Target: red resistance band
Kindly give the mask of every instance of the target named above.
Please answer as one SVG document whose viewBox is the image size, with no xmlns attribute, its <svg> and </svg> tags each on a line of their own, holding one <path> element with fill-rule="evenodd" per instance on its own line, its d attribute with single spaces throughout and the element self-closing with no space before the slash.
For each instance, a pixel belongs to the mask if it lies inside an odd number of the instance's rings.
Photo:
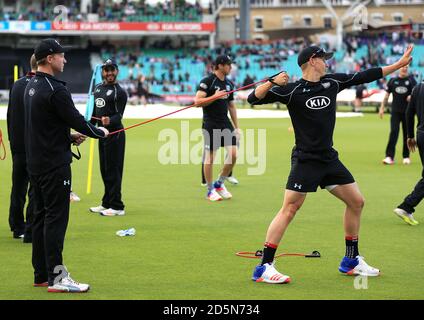
<svg viewBox="0 0 424 320">
<path fill-rule="evenodd" d="M 6 156 L 6 150 L 3 140 L 3 135 L 1 129 L 0 130 L 0 148 L 4 149 L 3 150 L 3 156 L 0 155 L 0 160 L 5 160 Z"/>
</svg>

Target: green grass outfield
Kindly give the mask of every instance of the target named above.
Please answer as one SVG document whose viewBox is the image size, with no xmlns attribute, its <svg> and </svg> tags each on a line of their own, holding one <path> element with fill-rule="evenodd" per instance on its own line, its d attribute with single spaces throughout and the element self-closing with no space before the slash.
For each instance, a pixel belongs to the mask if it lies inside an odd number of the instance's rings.
<svg viewBox="0 0 424 320">
<path fill-rule="evenodd" d="M 71 211 L 64 252 L 65 262 L 74 279 L 91 284 L 92 289 L 88 294 L 78 295 L 48 294 L 45 288 L 32 288 L 31 246 L 13 238 L 7 223 L 11 177 L 11 156 L 0 163 L 0 299 L 266 299 L 423 299 L 424 243 L 424 229 L 423 207 L 418 207 L 416 218 L 423 223 L 413 228 L 405 224 L 391 212 L 412 189 L 420 176 L 422 168 L 417 154 L 412 154 L 412 165 L 383 166 L 381 162 L 388 138 L 389 115 L 382 121 L 374 113 L 361 118 L 345 118 L 336 120 L 335 147 L 339 152 L 341 159 L 354 175 L 366 199 L 359 244 L 361 253 L 370 264 L 382 269 L 382 277 L 368 279 L 368 289 L 354 289 L 354 278 L 341 275 L 337 269 L 345 250 L 342 223 L 344 205 L 326 191 L 321 190 L 308 196 L 304 205 L 289 228 L 279 250 L 287 252 L 308 252 L 320 250 L 322 259 L 307 259 L 300 257 L 279 258 L 276 263 L 278 269 L 292 277 L 292 283 L 285 285 L 256 284 L 250 279 L 256 260 L 237 257 L 234 252 L 261 250 L 267 227 L 282 203 L 283 190 L 289 170 L 290 156 L 294 135 L 288 130 L 290 119 L 240 119 L 241 128 L 267 129 L 267 163 L 265 175 L 247 176 L 247 164 L 236 167 L 235 174 L 240 181 L 240 186 L 227 186 L 235 198 L 229 201 L 210 203 L 204 199 L 205 190 L 200 185 L 200 165 L 160 165 L 157 158 L 158 151 L 164 142 L 157 141 L 160 130 L 171 127 L 179 132 L 180 120 L 162 120 L 127 131 L 127 145 L 123 189 L 123 198 L 126 205 L 126 215 L 122 217 L 103 217 L 88 212 L 88 207 L 99 205 L 103 190 L 96 153 L 92 195 L 85 195 L 88 154 L 88 142 L 81 147 L 83 158 L 73 164 L 73 188 L 82 198 L 81 202 L 71 204 Z M 121 238 L 115 235 L 116 230 L 135 227 L 137 236 Z M 200 120 L 190 120 L 191 130 L 200 126 Z M 398 142 L 397 163 L 401 162 L 400 153 L 401 147 Z M 0 126 L 5 133 L 6 121 L 0 121 Z M 126 120 L 125 125 L 135 124 L 136 120 Z"/>
</svg>

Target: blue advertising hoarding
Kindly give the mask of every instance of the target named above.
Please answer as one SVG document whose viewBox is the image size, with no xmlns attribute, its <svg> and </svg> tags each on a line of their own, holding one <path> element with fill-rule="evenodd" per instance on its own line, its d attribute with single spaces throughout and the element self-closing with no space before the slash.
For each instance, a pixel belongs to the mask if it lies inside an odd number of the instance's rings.
<svg viewBox="0 0 424 320">
<path fill-rule="evenodd" d="M 31 31 L 47 31 L 51 30 L 51 23 L 50 21 L 46 21 L 40 22 L 32 21 L 31 24 Z"/>
<path fill-rule="evenodd" d="M 0 21 L 0 31 L 5 31 L 9 29 L 9 22 L 7 21 Z"/>
</svg>

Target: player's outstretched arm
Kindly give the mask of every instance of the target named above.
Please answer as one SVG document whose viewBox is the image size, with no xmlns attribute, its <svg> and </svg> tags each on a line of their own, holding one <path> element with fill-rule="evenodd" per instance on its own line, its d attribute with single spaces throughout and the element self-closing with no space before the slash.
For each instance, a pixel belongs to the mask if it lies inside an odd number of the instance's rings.
<svg viewBox="0 0 424 320">
<path fill-rule="evenodd" d="M 289 79 L 289 76 L 284 72 L 283 72 L 279 74 L 273 79 L 272 80 L 273 84 L 269 81 L 268 81 L 261 85 L 256 88 L 254 92 L 255 97 L 260 100 L 264 98 L 270 89 L 276 84 L 280 86 L 284 86 L 288 83 Z"/>
<path fill-rule="evenodd" d="M 397 62 L 391 65 L 383 67 L 382 68 L 383 77 L 384 77 L 396 71 L 405 66 L 409 65 L 412 60 L 412 56 L 413 46 L 412 44 L 408 46 L 403 55 Z"/>
<path fill-rule="evenodd" d="M 287 103 L 286 99 L 288 98 L 288 94 L 282 94 L 282 92 L 286 90 L 289 79 L 289 77 L 286 72 L 282 72 L 275 77 L 270 81 L 268 81 L 263 84 L 259 86 L 253 91 L 249 95 L 247 100 L 249 104 L 255 105 L 266 104 L 275 102 L 279 101 L 283 103 Z M 275 94 L 272 88 L 275 86 L 277 91 L 283 91 L 278 94 Z"/>
</svg>

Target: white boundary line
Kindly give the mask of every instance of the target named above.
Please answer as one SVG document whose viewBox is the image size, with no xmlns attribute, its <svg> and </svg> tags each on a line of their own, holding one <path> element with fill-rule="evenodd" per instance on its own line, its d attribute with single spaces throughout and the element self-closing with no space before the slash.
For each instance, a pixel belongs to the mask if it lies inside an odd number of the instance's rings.
<svg viewBox="0 0 424 320">
<path fill-rule="evenodd" d="M 124 116 L 125 119 L 152 119 L 171 112 L 181 109 L 182 107 L 167 106 L 162 104 L 158 104 L 143 106 L 138 105 L 136 106 L 127 104 Z M 238 118 L 243 119 L 275 118 L 289 118 L 289 113 L 285 110 L 268 110 L 246 109 L 238 109 L 237 112 Z M 202 112 L 201 108 L 191 108 L 169 116 L 162 119 L 202 119 Z M 339 112 L 335 115 L 338 117 L 363 117 L 362 113 L 346 112 Z M 5 120 L 7 115 L 7 107 L 0 107 L 0 120 Z M 76 106 L 82 115 L 84 115 L 86 106 L 81 103 Z"/>
</svg>

